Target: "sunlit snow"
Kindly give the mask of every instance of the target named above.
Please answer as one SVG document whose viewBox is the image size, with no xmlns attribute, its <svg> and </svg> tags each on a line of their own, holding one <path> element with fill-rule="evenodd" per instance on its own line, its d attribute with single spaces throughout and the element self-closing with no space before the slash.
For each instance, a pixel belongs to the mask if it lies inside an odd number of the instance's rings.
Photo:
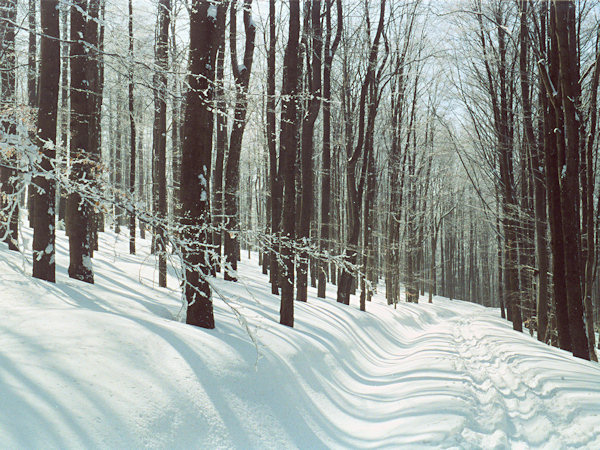
<svg viewBox="0 0 600 450">
<path fill-rule="evenodd" d="M 138 256 L 129 256 L 127 234 L 100 233 L 100 250 L 94 254 L 95 286 L 67 278 L 68 242 L 60 231 L 56 242 L 57 284 L 40 281 L 30 277 L 30 250 L 23 258 L 0 243 L 0 342 L 0 448 L 259 448 L 570 448 L 600 448 L 600 366 L 539 343 L 527 335 L 513 332 L 495 309 L 434 297 L 434 304 L 399 304 L 397 310 L 385 305 L 381 291 L 362 313 L 354 296 L 349 307 L 336 304 L 334 286 L 329 286 L 326 300 L 316 299 L 316 290 L 309 287 L 309 302 L 296 304 L 295 329 L 279 325 L 279 298 L 271 295 L 267 277 L 261 273 L 254 253 L 252 260 L 243 259 L 238 268 L 239 284 L 213 280 L 217 329 L 207 331 L 174 321 L 181 307 L 177 281 L 170 272 L 169 289 L 158 289 L 153 257 L 149 256 L 149 241 L 138 239 Z M 31 230 L 22 228 L 28 248 L 31 243 Z M 241 325 L 232 308 L 246 321 L 250 333 Z"/>
</svg>

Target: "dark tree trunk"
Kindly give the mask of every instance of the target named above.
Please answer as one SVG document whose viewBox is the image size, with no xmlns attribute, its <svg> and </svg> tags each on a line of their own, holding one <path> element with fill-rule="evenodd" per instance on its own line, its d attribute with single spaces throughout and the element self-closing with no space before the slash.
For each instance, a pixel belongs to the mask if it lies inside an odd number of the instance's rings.
<svg viewBox="0 0 600 450">
<path fill-rule="evenodd" d="M 88 183 L 92 178 L 92 167 L 86 158 L 94 158 L 88 151 L 90 127 L 90 109 L 89 88 L 86 81 L 86 69 L 88 65 L 89 54 L 86 49 L 88 43 L 84 41 L 86 23 L 84 18 L 87 13 L 87 2 L 83 0 L 74 0 L 71 9 L 71 46 L 70 51 L 71 73 L 71 153 L 72 163 L 70 177 L 73 183 Z M 67 204 L 67 213 L 69 224 L 70 263 L 68 272 L 70 277 L 79 280 L 90 283 L 94 282 L 91 257 L 90 226 L 90 220 L 92 213 L 89 202 L 81 196 L 78 189 L 70 193 Z"/>
<path fill-rule="evenodd" d="M 379 23 L 372 43 L 370 47 L 367 70 L 362 84 L 358 111 L 359 115 L 358 138 L 357 145 L 353 148 L 348 135 L 346 148 L 348 160 L 346 174 L 349 210 L 348 215 L 348 237 L 345 255 L 345 263 L 339 281 L 337 295 L 337 301 L 348 305 L 350 300 L 350 295 L 355 279 L 353 271 L 357 261 L 358 243 L 360 228 L 360 219 L 362 198 L 366 184 L 369 150 L 365 142 L 366 129 L 370 128 L 377 110 L 375 100 L 369 105 L 368 124 L 365 123 L 366 108 L 369 91 L 375 84 L 376 68 L 380 39 L 383 33 L 386 1 L 381 0 L 380 7 Z M 362 165 L 357 178 L 357 164 L 362 158 Z"/>
<path fill-rule="evenodd" d="M 16 135 L 16 123 L 13 117 L 16 112 L 15 96 L 16 78 L 15 29 L 17 14 L 17 5 L 16 0 L 5 0 L 2 5 L 0 31 L 0 48 L 2 57 L 1 68 L 2 72 L 1 81 L 0 103 L 10 117 L 0 124 L 2 133 L 9 135 Z M 0 166 L 0 190 L 7 194 L 4 200 L 0 191 L 0 209 L 6 216 L 0 218 L 0 239 L 4 238 L 10 250 L 18 251 L 19 205 L 15 180 L 17 173 L 13 166 L 16 158 L 8 154 L 4 165 Z"/>
<path fill-rule="evenodd" d="M 579 203 L 581 199 L 579 185 L 580 120 L 577 109 L 580 98 L 579 73 L 577 58 L 578 51 L 575 36 L 576 22 L 574 2 L 562 1 L 555 4 L 556 11 L 555 15 L 562 96 L 562 110 L 564 117 L 566 142 L 565 153 L 565 174 L 561 181 L 562 210 L 565 257 L 564 261 L 569 323 L 573 354 L 578 357 L 589 360 L 590 356 L 588 340 L 583 315 L 583 295 L 581 287 L 580 226 Z"/>
<path fill-rule="evenodd" d="M 101 119 L 103 88 L 103 50 L 99 23 L 102 23 L 101 10 L 101 4 L 104 0 L 90 0 L 88 4 L 88 15 L 85 28 L 85 40 L 88 45 L 86 49 L 87 55 L 84 84 L 88 86 L 89 117 L 88 134 L 88 141 L 86 151 L 90 155 L 91 165 L 91 180 L 97 180 L 100 174 L 101 150 Z M 89 225 L 91 256 L 98 247 L 98 232 L 100 224 L 100 212 L 90 205 Z"/>
<path fill-rule="evenodd" d="M 215 95 L 216 105 L 215 117 L 216 125 L 216 151 L 215 166 L 213 170 L 213 212 L 212 221 L 214 228 L 212 237 L 216 260 L 213 266 L 216 272 L 220 271 L 224 220 L 224 202 L 223 181 L 225 157 L 228 146 L 227 140 L 228 134 L 227 105 L 225 94 L 225 74 L 224 70 L 225 62 L 225 33 L 221 33 L 219 37 L 217 58 L 216 77 Z M 222 14 L 218 19 L 224 22 L 227 14 Z M 219 23 L 218 27 L 224 30 L 225 24 Z"/>
<path fill-rule="evenodd" d="M 294 169 L 298 143 L 298 97 L 300 74 L 299 48 L 300 26 L 300 12 L 299 1 L 290 0 L 290 12 L 288 41 L 285 53 L 283 72 L 282 105 L 280 155 L 281 164 L 280 173 L 283 184 L 283 204 L 281 221 L 282 229 L 281 249 L 280 253 L 282 258 L 280 284 L 281 282 L 281 296 L 280 323 L 292 327 L 294 323 L 294 291 L 294 267 L 295 251 L 292 245 L 295 239 L 296 197 L 295 176 Z"/>
<path fill-rule="evenodd" d="M 186 323 L 207 328 L 215 328 L 210 286 L 206 278 L 210 272 L 209 248 L 210 238 L 206 226 L 210 224 L 209 188 L 214 115 L 212 109 L 212 92 L 210 88 L 214 84 L 216 59 L 219 36 L 225 30 L 218 28 L 219 16 L 225 14 L 224 2 L 215 5 L 208 0 L 193 0 L 190 17 L 190 50 L 189 63 L 190 75 L 188 79 L 189 87 L 187 93 L 183 137 L 181 182 L 187 187 L 181 190 L 182 223 L 185 242 L 183 257 L 185 269 L 184 291 L 188 306 Z"/>
<path fill-rule="evenodd" d="M 240 226 L 239 199 L 239 167 L 242 143 L 246 122 L 247 106 L 248 102 L 247 98 L 248 88 L 253 61 L 255 29 L 251 14 L 252 0 L 244 0 L 244 26 L 246 38 L 243 64 L 239 65 L 236 40 L 237 32 L 237 12 L 235 4 L 231 6 L 230 17 L 230 45 L 232 68 L 236 86 L 236 99 L 234 117 L 230 138 L 229 150 L 225 170 L 225 213 L 227 224 L 224 242 L 225 261 L 227 265 L 224 275 L 226 280 L 237 281 L 237 268 Z"/>
<path fill-rule="evenodd" d="M 547 333 L 549 298 L 548 272 L 549 268 L 548 245 L 546 237 L 547 231 L 547 221 L 545 191 L 543 173 L 541 169 L 542 157 L 538 143 L 535 138 L 533 123 L 532 106 L 530 95 L 530 84 L 528 76 L 528 56 L 529 46 L 528 13 L 531 2 L 527 0 L 521 0 L 520 39 L 520 62 L 521 92 L 523 104 L 523 110 L 527 149 L 530 156 L 529 165 L 533 175 L 534 191 L 536 244 L 537 250 L 538 275 L 536 311 L 537 319 L 537 339 L 545 343 Z"/>
<path fill-rule="evenodd" d="M 587 137 L 585 144 L 585 170 L 587 174 L 587 194 L 581 203 L 587 211 L 585 226 L 585 233 L 587 244 L 587 256 L 585 264 L 585 289 L 584 293 L 585 317 L 591 357 L 594 361 L 598 360 L 595 350 L 594 316 L 592 292 L 594 283 L 596 279 L 596 268 L 597 264 L 596 247 L 597 243 L 596 238 L 594 206 L 595 177 L 594 173 L 595 165 L 595 140 L 597 132 L 598 98 L 598 90 L 600 82 L 600 28 L 599 26 L 596 39 L 596 49 L 597 53 L 591 89 L 591 96 L 589 108 L 589 125 Z"/>
<path fill-rule="evenodd" d="M 499 121 L 497 125 L 499 145 L 499 166 L 502 190 L 504 223 L 505 247 L 505 268 L 504 273 L 505 289 L 505 297 L 513 325 L 513 330 L 522 331 L 522 319 L 518 285 L 518 265 L 516 221 L 515 214 L 517 207 L 514 190 L 513 157 L 512 139 L 509 124 L 509 108 L 510 102 L 508 96 L 508 68 L 506 60 L 507 51 L 506 40 L 506 30 L 502 27 L 498 27 L 500 62 L 499 70 L 500 84 L 500 98 Z"/>
<path fill-rule="evenodd" d="M 551 2 L 549 28 L 550 46 L 548 52 L 549 74 L 546 65 L 540 65 L 540 74 L 545 81 L 544 86 L 545 90 L 543 111 L 544 115 L 544 149 L 545 177 L 550 233 L 551 238 L 553 294 L 558 335 L 558 344 L 561 349 L 571 351 L 571 339 L 569 326 L 565 277 L 563 224 L 560 189 L 559 169 L 564 151 L 564 138 L 562 133 L 555 133 L 555 129 L 562 129 L 562 122 L 561 117 L 557 112 L 560 108 L 560 95 L 551 85 L 560 90 L 558 82 L 558 66 L 557 47 L 555 30 L 554 7 Z M 546 22 L 546 13 L 541 15 L 541 24 L 543 29 Z M 546 50 L 545 40 L 542 40 L 542 51 Z"/>
<path fill-rule="evenodd" d="M 307 67 L 312 68 L 312 72 L 307 74 L 309 81 L 309 98 L 306 113 L 303 119 L 302 126 L 301 170 L 302 184 L 300 212 L 301 216 L 300 225 L 298 231 L 298 236 L 302 241 L 301 246 L 308 247 L 310 240 L 310 228 L 313 214 L 314 204 L 313 186 L 314 182 L 313 171 L 313 142 L 315 123 L 320 110 L 322 85 L 321 81 L 322 55 L 323 44 L 322 39 L 322 31 L 320 15 L 321 11 L 321 0 L 310 0 L 305 3 L 310 10 L 310 22 L 309 29 L 305 30 L 305 34 L 310 37 L 310 41 L 306 38 L 306 45 L 312 50 L 307 53 Z M 297 268 L 297 300 L 307 302 L 307 279 L 309 255 L 307 250 L 300 252 Z"/>
<path fill-rule="evenodd" d="M 275 0 L 269 0 L 269 37 L 267 79 L 267 102 L 266 106 L 267 136 L 269 155 L 269 171 L 270 205 L 271 209 L 270 216 L 270 226 L 271 242 L 269 251 L 271 292 L 275 295 L 279 295 L 279 264 L 277 260 L 277 256 L 279 248 L 278 238 L 280 229 L 282 201 L 282 184 L 277 165 L 276 107 L 275 99 L 276 81 L 276 29 Z"/>
<path fill-rule="evenodd" d="M 48 0 L 41 3 L 41 25 L 42 33 L 41 46 L 40 91 L 44 93 L 39 99 L 38 130 L 40 141 L 40 153 L 42 157 L 41 168 L 48 173 L 53 172 L 56 153 L 55 147 L 45 145 L 46 142 L 56 143 L 58 99 L 60 70 L 59 13 L 57 0 Z M 55 180 L 45 177 L 35 177 L 34 202 L 38 207 L 35 211 L 33 241 L 33 277 L 53 282 L 55 281 Z"/>
<path fill-rule="evenodd" d="M 167 126 L 166 120 L 167 106 L 167 88 L 168 50 L 171 4 L 171 0 L 160 0 L 158 6 L 158 31 L 155 52 L 155 58 L 157 69 L 155 76 L 155 108 L 153 154 L 154 168 L 153 174 L 154 210 L 159 223 L 155 230 L 156 253 L 158 257 L 159 281 L 159 287 L 166 287 L 167 283 L 166 244 L 165 224 L 167 217 L 166 165 L 166 148 Z"/>
</svg>

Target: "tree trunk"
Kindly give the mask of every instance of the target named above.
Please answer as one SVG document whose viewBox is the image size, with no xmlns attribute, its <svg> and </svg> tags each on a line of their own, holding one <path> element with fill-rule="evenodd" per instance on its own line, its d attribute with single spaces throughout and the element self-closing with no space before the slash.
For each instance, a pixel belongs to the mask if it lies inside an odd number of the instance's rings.
<svg viewBox="0 0 600 450">
<path fill-rule="evenodd" d="M 158 258 L 159 280 L 159 287 L 167 287 L 166 236 L 164 228 L 167 217 L 166 164 L 166 148 L 167 126 L 166 120 L 167 108 L 166 100 L 167 92 L 168 49 L 171 6 L 171 0 L 160 0 L 158 4 L 158 31 L 155 49 L 155 58 L 157 69 L 155 74 L 156 80 L 153 156 L 154 164 L 153 178 L 154 204 L 154 210 L 159 223 L 155 228 L 156 252 Z"/>
<path fill-rule="evenodd" d="M 524 123 L 527 150 L 529 157 L 529 166 L 532 173 L 534 188 L 535 220 L 535 233 L 536 241 L 538 274 L 536 311 L 537 319 L 537 337 L 542 343 L 546 341 L 548 318 L 549 295 L 548 276 L 549 262 L 546 236 L 547 232 L 547 219 L 543 177 L 541 166 L 541 155 L 539 145 L 535 138 L 533 123 L 532 104 L 530 96 L 530 86 L 528 69 L 529 65 L 528 56 L 529 45 L 528 14 L 531 0 L 521 0 L 520 5 L 521 14 L 520 23 L 520 73 Z"/>
<path fill-rule="evenodd" d="M 38 84 L 37 61 L 37 31 L 36 16 L 37 4 L 36 0 L 29 0 L 28 17 L 29 36 L 28 47 L 28 60 L 27 83 L 28 105 L 33 108 L 37 107 L 38 97 L 37 82 Z M 34 215 L 34 189 L 30 186 L 28 194 L 28 200 L 29 222 L 31 227 L 33 227 Z"/>
<path fill-rule="evenodd" d="M 282 164 L 280 171 L 283 184 L 283 203 L 281 223 L 282 237 L 280 242 L 282 263 L 280 267 L 281 273 L 280 281 L 281 289 L 280 323 L 292 327 L 294 323 L 293 289 L 294 285 L 294 266 L 295 252 L 293 245 L 295 238 L 296 194 L 294 170 L 298 138 L 298 95 L 300 74 L 299 47 L 300 25 L 300 12 L 299 1 L 290 0 L 289 4 L 290 10 L 288 42 L 285 52 L 283 74 L 281 130 L 280 157 Z"/>
<path fill-rule="evenodd" d="M 71 23 L 70 38 L 72 42 L 70 50 L 71 74 L 71 155 L 72 163 L 70 178 L 73 183 L 88 183 L 92 178 L 92 168 L 88 158 L 94 158 L 88 151 L 90 127 L 90 110 L 89 87 L 86 81 L 86 69 L 89 63 L 89 55 L 86 49 L 88 44 L 83 37 L 86 33 L 86 23 L 84 18 L 87 13 L 87 2 L 83 0 L 74 0 L 71 9 Z M 67 204 L 67 215 L 70 226 L 69 239 L 70 254 L 69 277 L 89 283 L 94 283 L 91 255 L 90 222 L 92 211 L 89 202 L 77 190 L 70 193 Z"/>
<path fill-rule="evenodd" d="M 56 151 L 53 145 L 56 141 L 58 100 L 60 69 L 59 13 L 57 0 L 49 0 L 41 3 L 41 26 L 42 30 L 41 49 L 40 88 L 44 94 L 39 98 L 38 129 L 42 159 L 41 166 L 44 171 L 51 173 L 54 169 Z M 35 211 L 33 241 L 33 276 L 51 282 L 55 282 L 55 180 L 45 177 L 34 177 L 34 204 L 38 206 Z"/>
<path fill-rule="evenodd" d="M 563 230 L 565 249 L 565 274 L 569 322 L 573 354 L 578 357 L 589 360 L 590 356 L 587 334 L 583 317 L 583 295 L 581 287 L 580 232 L 580 218 L 578 205 L 580 201 L 579 180 L 580 127 L 579 114 L 577 110 L 580 98 L 579 75 L 577 59 L 578 51 L 575 38 L 575 2 L 556 2 L 555 7 L 556 32 L 558 44 L 558 52 L 560 68 L 560 82 L 562 90 L 562 110 L 564 118 L 566 142 L 565 155 L 565 168 L 561 183 Z"/>
<path fill-rule="evenodd" d="M 383 33 L 386 1 L 381 0 L 380 7 L 379 23 L 371 45 L 368 60 L 367 72 L 362 84 L 358 110 L 359 117 L 358 140 L 354 149 L 349 135 L 345 136 L 347 140 L 346 148 L 348 160 L 346 174 L 346 179 L 349 204 L 348 219 L 348 237 L 345 255 L 345 262 L 339 282 L 337 296 L 337 301 L 348 305 L 353 284 L 355 279 L 353 273 L 357 260 L 358 241 L 360 230 L 360 222 L 361 206 L 367 174 L 369 151 L 369 146 L 365 144 L 366 135 L 371 127 L 377 112 L 377 104 L 372 97 L 369 106 L 369 113 L 365 122 L 367 98 L 369 92 L 375 92 L 376 66 L 380 39 Z M 362 158 L 362 166 L 357 180 L 356 173 L 358 160 Z M 368 4 L 366 13 L 368 14 Z"/>
<path fill-rule="evenodd" d="M 267 58 L 267 72 L 266 129 L 269 154 L 269 171 L 270 205 L 271 209 L 270 216 L 270 272 L 271 294 L 279 295 L 279 263 L 277 259 L 279 248 L 278 240 L 281 222 L 282 195 L 282 184 L 277 165 L 276 107 L 275 99 L 276 83 L 276 27 L 275 0 L 269 0 L 269 44 Z"/>
<path fill-rule="evenodd" d="M 224 203 L 223 180 L 225 157 L 228 149 L 227 140 L 228 133 L 227 106 L 227 102 L 224 89 L 225 77 L 224 67 L 225 63 L 225 33 L 219 34 L 216 74 L 216 84 L 215 88 L 216 106 L 215 117 L 216 125 L 216 151 L 215 166 L 213 172 L 213 214 L 212 221 L 214 228 L 212 237 L 216 260 L 213 265 L 215 272 L 220 271 L 221 265 L 221 256 L 223 236 L 224 216 Z M 225 23 L 218 24 L 219 29 L 224 29 Z M 225 20 L 225 13 L 218 18 L 223 21 Z"/>
<path fill-rule="evenodd" d="M 240 159 L 243 136 L 245 128 L 248 102 L 247 97 L 249 83 L 253 60 L 255 31 L 255 26 L 252 20 L 252 0 L 244 0 L 243 6 L 244 26 L 246 38 L 243 64 L 239 65 L 236 40 L 237 32 L 237 12 L 235 3 L 231 6 L 230 17 L 230 44 L 232 68 L 236 86 L 236 99 L 233 123 L 230 138 L 229 150 L 225 170 L 225 214 L 227 222 L 224 243 L 225 262 L 227 266 L 224 275 L 226 280 L 237 281 L 237 269 L 240 227 L 239 198 L 239 185 Z"/>
<path fill-rule="evenodd" d="M 16 110 L 15 94 L 16 82 L 15 27 L 17 16 L 17 5 L 16 0 L 5 0 L 1 13 L 1 23 L 2 38 L 0 43 L 2 59 L 0 70 L 2 70 L 0 99 L 1 105 L 9 117 L 0 124 L 2 133 L 11 136 L 16 134 L 16 122 L 15 118 Z M 19 201 L 16 190 L 16 183 L 14 179 L 17 175 L 17 170 L 11 166 L 16 165 L 16 157 L 7 153 L 6 160 L 7 165 L 0 166 L 0 211 L 4 212 L 4 217 L 0 217 L 0 239 L 4 239 L 10 250 L 18 251 Z M 1 190 L 6 194 L 6 198 L 2 198 Z"/>
<path fill-rule="evenodd" d="M 62 1 L 60 14 L 61 28 L 61 75 L 61 113 L 60 111 L 61 124 L 60 131 L 61 135 L 60 144 L 61 142 L 59 168 L 58 169 L 66 173 L 68 166 L 67 150 L 69 146 L 70 125 L 69 90 L 69 17 L 70 7 L 68 3 Z M 58 200 L 58 219 L 63 221 L 65 226 L 65 231 L 68 237 L 69 232 L 68 223 L 66 215 L 67 201 L 67 195 L 60 183 L 56 186 L 59 191 Z"/>
<path fill-rule="evenodd" d="M 298 236 L 302 241 L 301 245 L 306 248 L 310 241 L 310 228 L 313 215 L 314 203 L 313 186 L 314 182 L 313 171 L 313 142 L 315 123 L 320 110 L 322 82 L 321 78 L 322 56 L 322 32 L 320 16 L 321 10 L 321 0 L 308 0 L 306 4 L 310 9 L 310 22 L 309 29 L 304 31 L 306 35 L 310 37 L 310 41 L 306 38 L 306 44 L 312 50 L 307 53 L 307 66 L 312 68 L 312 73 L 307 74 L 309 81 L 309 97 L 307 110 L 302 123 L 302 135 L 301 164 L 302 186 L 300 211 L 301 217 Z M 300 252 L 297 268 L 297 300 L 307 302 L 307 278 L 309 257 L 308 250 Z"/>
<path fill-rule="evenodd" d="M 212 109 L 212 91 L 208 88 L 214 84 L 216 60 L 219 36 L 224 30 L 218 27 L 219 17 L 225 14 L 224 1 L 216 5 L 208 0 L 193 0 L 190 16 L 190 47 L 189 64 L 190 74 L 188 80 L 189 88 L 187 92 L 183 137 L 181 182 L 187 187 L 181 190 L 181 197 L 183 236 L 185 243 L 183 254 L 185 277 L 183 288 L 188 307 L 186 323 L 206 328 L 215 328 L 210 286 L 206 279 L 210 272 L 210 259 L 208 245 L 210 241 L 209 234 L 205 227 L 210 223 L 209 188 L 214 116 Z"/>
<path fill-rule="evenodd" d="M 135 198 L 136 170 L 136 163 L 137 159 L 136 150 L 136 130 L 134 110 L 134 68 L 133 64 L 134 58 L 133 18 L 132 0 L 129 0 L 128 6 L 129 6 L 128 30 L 129 36 L 129 55 L 130 59 L 128 92 L 129 94 L 129 103 L 130 139 L 130 154 L 129 191 L 131 202 L 129 214 L 129 250 L 130 254 L 136 254 L 136 225 Z"/>
</svg>

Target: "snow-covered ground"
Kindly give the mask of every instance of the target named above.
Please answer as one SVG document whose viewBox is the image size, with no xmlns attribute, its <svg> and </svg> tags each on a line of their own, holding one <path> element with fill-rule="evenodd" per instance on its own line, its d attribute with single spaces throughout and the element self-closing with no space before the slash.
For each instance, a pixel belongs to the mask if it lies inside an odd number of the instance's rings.
<svg viewBox="0 0 600 450">
<path fill-rule="evenodd" d="M 56 285 L 31 279 L 29 262 L 0 243 L 0 448 L 128 448 L 308 448 L 600 448 L 600 365 L 574 359 L 570 354 L 538 343 L 527 335 L 513 332 L 494 309 L 436 297 L 433 304 L 401 304 L 394 311 L 378 295 L 362 314 L 354 298 L 351 307 L 337 305 L 332 286 L 325 301 L 317 299 L 315 290 L 309 288 L 309 303 L 296 303 L 296 328 L 279 326 L 279 299 L 271 294 L 266 276 L 261 274 L 256 260 L 242 260 L 240 284 L 213 281 L 220 296 L 215 297 L 217 329 L 208 331 L 176 322 L 181 303 L 176 278 L 169 277 L 169 289 L 156 288 L 154 259 L 148 256 L 148 242 L 142 243 L 138 257 L 128 255 L 126 238 L 104 233 L 94 261 L 96 285 L 87 285 L 67 278 L 67 241 L 59 235 Z M 24 235 L 28 247 L 32 236 L 26 229 Z"/>
</svg>

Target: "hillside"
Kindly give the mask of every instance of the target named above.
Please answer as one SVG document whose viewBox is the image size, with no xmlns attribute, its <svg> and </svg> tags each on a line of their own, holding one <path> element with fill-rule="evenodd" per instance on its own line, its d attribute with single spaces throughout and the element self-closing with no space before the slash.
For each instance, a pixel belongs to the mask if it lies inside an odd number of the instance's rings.
<svg viewBox="0 0 600 450">
<path fill-rule="evenodd" d="M 241 262 L 241 283 L 234 284 L 214 279 L 217 329 L 208 331 L 177 322 L 181 304 L 176 277 L 170 274 L 168 290 L 155 287 L 154 257 L 148 256 L 148 242 L 141 241 L 140 257 L 127 255 L 127 239 L 105 232 L 94 260 L 96 282 L 93 286 L 70 280 L 66 274 L 68 244 L 61 231 L 57 243 L 57 284 L 53 285 L 30 278 L 30 256 L 23 257 L 0 246 L 0 447 L 5 448 L 532 448 L 600 447 L 600 366 L 573 358 L 568 353 L 540 344 L 527 335 L 515 333 L 498 316 L 498 310 L 436 297 L 433 304 L 399 304 L 396 310 L 384 304 L 381 294 L 361 313 L 354 298 L 350 308 L 336 304 L 333 286 L 326 300 L 318 300 L 310 287 L 308 304 L 296 304 L 296 329 L 279 326 L 279 299 L 270 293 L 267 277 L 261 274 L 255 260 Z M 24 238 L 29 247 L 31 232 L 24 228 Z"/>
</svg>

